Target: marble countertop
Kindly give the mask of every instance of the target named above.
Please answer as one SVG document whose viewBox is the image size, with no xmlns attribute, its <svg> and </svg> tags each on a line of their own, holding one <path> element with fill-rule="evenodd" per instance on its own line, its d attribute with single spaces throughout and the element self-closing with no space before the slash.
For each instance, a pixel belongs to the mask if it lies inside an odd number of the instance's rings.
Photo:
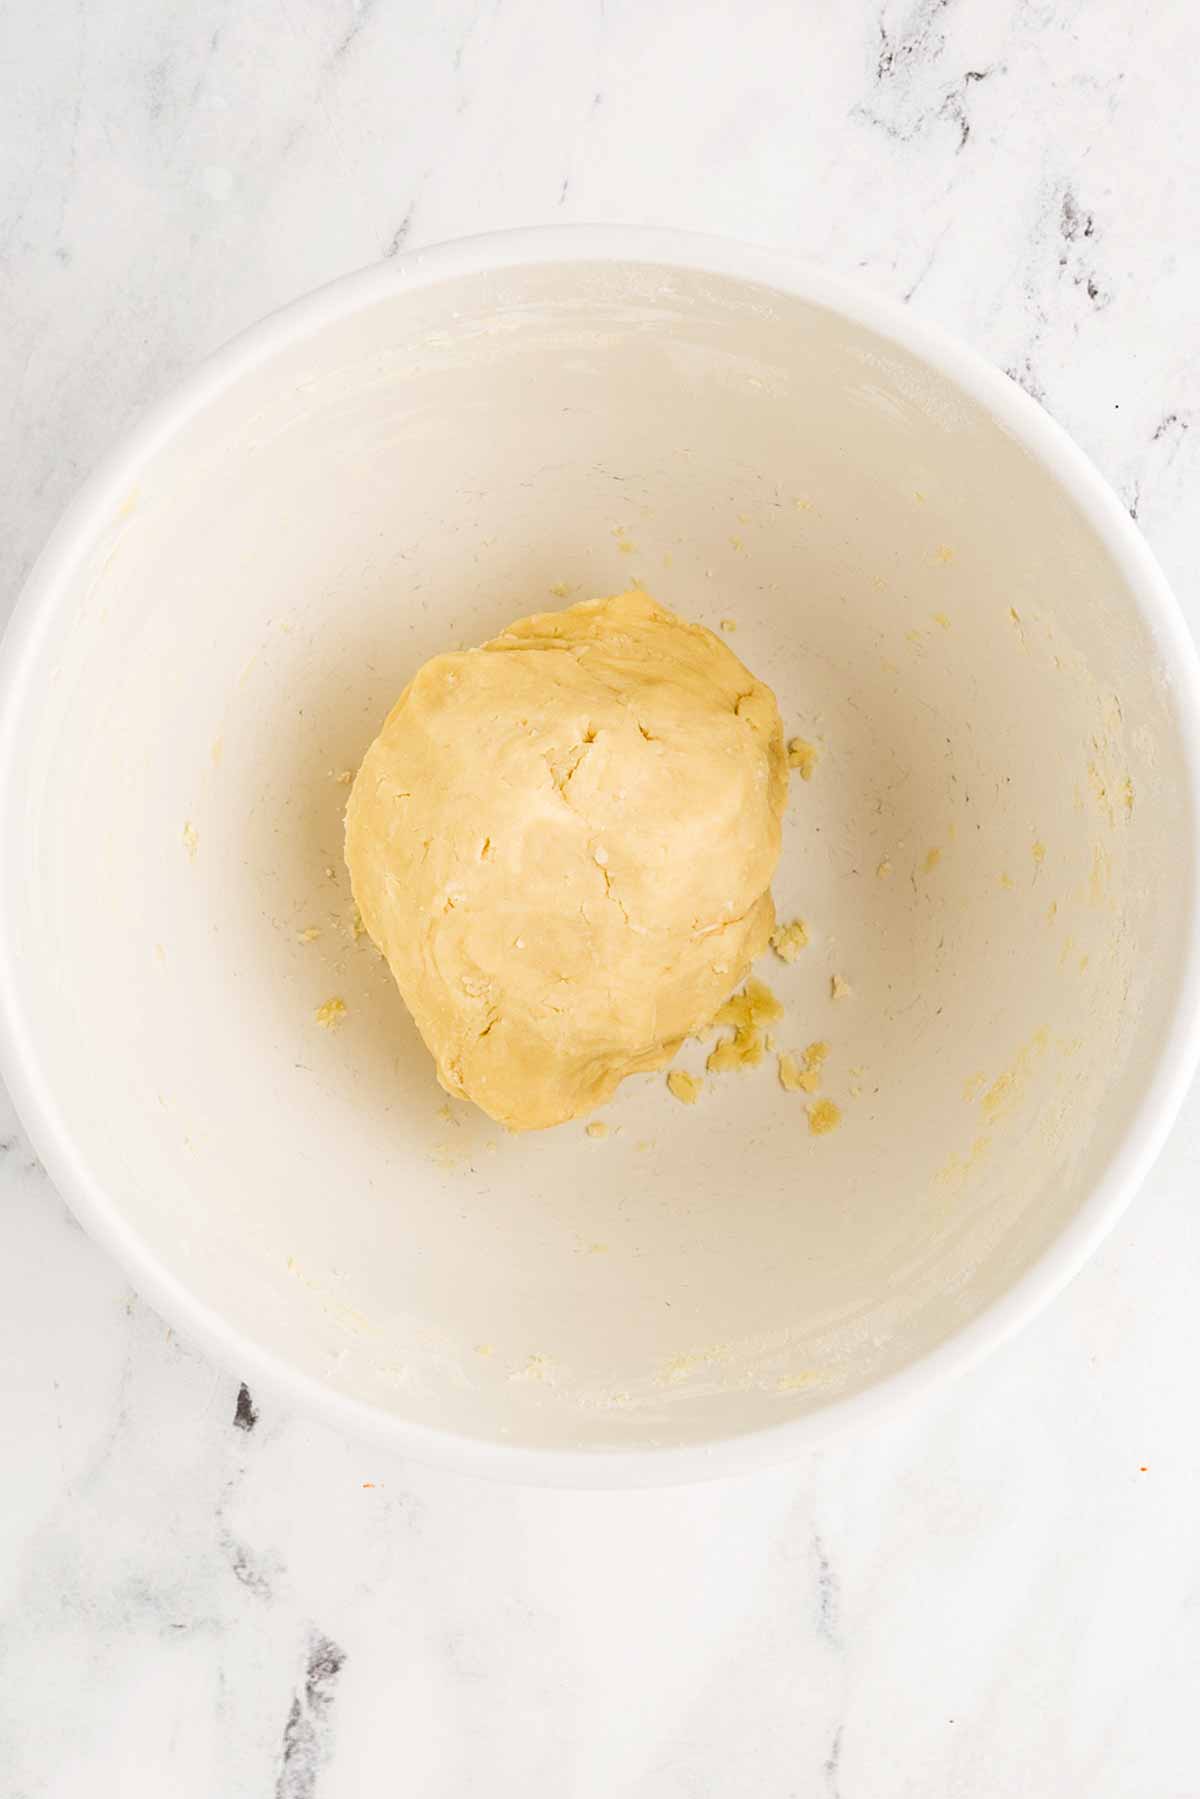
<svg viewBox="0 0 1200 1799">
<path fill-rule="evenodd" d="M 1194 1097 L 1148 1186 L 1104 1251 L 1038 1323 L 971 1376 L 889 1423 L 766 1477 L 655 1494 L 565 1494 L 482 1486 L 397 1461 L 272 1406 L 181 1344 L 72 1222 L 0 1094 L 0 1384 L 5 1422 L 0 1541 L 0 1792 L 12 1799 L 344 1799 L 363 1794 L 579 1799 L 989 1799 L 1047 1793 L 1102 1799 L 1194 1799 L 1200 1789 L 1193 1716 L 1200 1651 L 1200 1442 L 1193 1406 L 1200 1351 L 1200 1101 Z M 1182 2 L 1143 10 L 1111 0 L 900 0 L 839 7 L 512 0 L 192 0 L 53 0 L 5 18 L 0 176 L 1 606 L 6 608 L 59 511 L 98 455 L 182 370 L 244 325 L 321 281 L 404 248 L 500 225 L 592 218 L 690 225 L 794 248 L 859 276 L 976 343 L 1071 430 L 1120 490 L 1200 626 L 1196 544 L 1200 438 L 1198 21 Z"/>
</svg>

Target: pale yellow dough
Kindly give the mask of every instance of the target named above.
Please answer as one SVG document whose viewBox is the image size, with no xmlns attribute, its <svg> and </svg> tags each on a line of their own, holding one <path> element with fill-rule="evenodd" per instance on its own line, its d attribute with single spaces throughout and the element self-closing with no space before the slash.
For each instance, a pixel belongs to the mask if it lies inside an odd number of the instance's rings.
<svg viewBox="0 0 1200 1799">
<path fill-rule="evenodd" d="M 482 649 L 436 656 L 421 669 L 398 700 L 355 778 L 346 815 L 346 854 L 355 900 L 435 1060 L 442 1085 L 515 1130 L 545 1128 L 579 1116 L 607 1099 L 625 1075 L 664 1066 L 689 1034 L 710 1021 L 767 944 L 775 921 L 769 885 L 779 854 L 788 767 L 777 702 L 719 638 L 635 591 L 520 620 Z"/>
</svg>

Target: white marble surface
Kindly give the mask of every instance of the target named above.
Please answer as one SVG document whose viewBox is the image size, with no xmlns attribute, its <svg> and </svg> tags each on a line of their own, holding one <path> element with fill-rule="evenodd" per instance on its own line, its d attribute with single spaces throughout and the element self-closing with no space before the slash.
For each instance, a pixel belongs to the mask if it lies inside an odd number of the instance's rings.
<svg viewBox="0 0 1200 1799">
<path fill-rule="evenodd" d="M 361 1793 L 573 1799 L 916 1799 L 1048 1794 L 1114 1799 L 1193 1799 L 1200 1791 L 1193 1713 L 1200 1654 L 1200 1451 L 1193 1378 L 1200 1361 L 1200 1101 L 1194 1099 L 1148 1188 L 1104 1252 L 1043 1320 L 969 1379 L 886 1426 L 766 1478 L 654 1495 L 563 1495 L 479 1486 L 387 1459 L 252 1396 L 179 1343 L 70 1220 L 0 1096 L 0 1391 L 4 1419 L 0 1550 L 0 1792 L 10 1799 L 346 1799 Z M 185 366 L 281 301 L 400 247 L 521 221 L 600 218 L 693 225 L 797 248 L 899 295 L 1009 368 L 1089 450 L 1132 506 L 1199 626 L 1195 495 L 1200 474 L 1200 118 L 1194 90 L 1200 23 L 1187 0 L 906 0 L 850 5 L 648 5 L 645 0 L 189 0 L 51 0 L 0 10 L 0 593 L 6 606 L 58 512 L 97 455 Z"/>
</svg>

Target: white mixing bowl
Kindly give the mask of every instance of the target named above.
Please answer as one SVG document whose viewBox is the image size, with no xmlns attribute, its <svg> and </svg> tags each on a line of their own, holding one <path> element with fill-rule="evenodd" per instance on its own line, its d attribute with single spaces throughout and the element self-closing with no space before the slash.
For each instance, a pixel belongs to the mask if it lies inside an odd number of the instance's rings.
<svg viewBox="0 0 1200 1799">
<path fill-rule="evenodd" d="M 728 1471 L 785 1456 L 823 1429 L 962 1366 L 1036 1309 L 1080 1265 L 1147 1172 L 1191 1075 L 1197 1048 L 1197 667 L 1165 581 L 1114 497 L 1060 431 L 1009 381 L 906 314 L 789 258 L 691 237 L 589 228 L 520 233 L 449 245 L 349 278 L 283 311 L 214 357 L 113 454 L 70 511 L 31 578 L 6 642 L 0 684 L 0 940 L 4 1069 L 37 1149 L 77 1213 L 160 1310 L 239 1373 L 424 1457 L 535 1480 L 629 1483 Z M 690 618 L 736 621 L 735 648 L 776 689 L 788 728 L 819 747 L 812 780 L 794 779 L 776 901 L 812 935 L 798 962 L 762 969 L 786 1007 L 778 1047 L 828 1042 L 822 1089 L 843 1111 L 840 1129 L 814 1136 L 803 1096 L 782 1092 L 773 1066 L 710 1080 L 694 1109 L 676 1104 L 658 1075 L 625 1084 L 600 1141 L 577 1125 L 516 1137 L 445 1097 L 380 960 L 356 932 L 340 846 L 346 780 L 407 677 L 434 651 L 480 641 L 520 614 L 637 581 Z M 334 1030 L 315 1016 L 335 996 L 347 1010 Z"/>
</svg>

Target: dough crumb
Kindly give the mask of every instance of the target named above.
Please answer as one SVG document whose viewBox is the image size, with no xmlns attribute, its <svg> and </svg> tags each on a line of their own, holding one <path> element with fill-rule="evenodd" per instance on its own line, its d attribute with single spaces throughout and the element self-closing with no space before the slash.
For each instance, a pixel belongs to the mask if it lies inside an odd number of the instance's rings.
<svg viewBox="0 0 1200 1799">
<path fill-rule="evenodd" d="M 801 952 L 808 944 L 809 936 L 806 924 L 802 919 L 797 918 L 788 923 L 778 925 L 771 935 L 770 944 L 775 953 L 786 963 L 791 964 L 797 960 Z"/>
<path fill-rule="evenodd" d="M 558 581 L 551 585 L 549 592 L 551 596 L 560 599 L 567 599 L 571 590 L 567 583 L 563 581 Z"/>
<path fill-rule="evenodd" d="M 831 978 L 831 996 L 834 1001 L 852 996 L 853 990 L 849 982 L 835 973 Z"/>
<path fill-rule="evenodd" d="M 609 1133 L 609 1125 L 602 1121 L 593 1121 L 586 1126 L 586 1134 L 590 1139 L 598 1140 L 606 1138 Z"/>
<path fill-rule="evenodd" d="M 1044 843 L 1039 840 L 1034 842 L 1031 849 L 1032 858 L 1035 863 L 1040 866 L 1045 860 L 1046 850 Z"/>
<path fill-rule="evenodd" d="M 711 1052 L 706 1063 L 707 1071 L 716 1074 L 723 1074 L 744 1068 L 756 1066 L 762 1061 L 765 1048 L 762 1036 L 754 1030 L 738 1030 L 733 1037 L 724 1039 Z"/>
<path fill-rule="evenodd" d="M 876 876 L 881 879 L 889 877 L 893 872 L 893 865 L 890 860 L 885 858 L 878 863 L 876 870 Z"/>
<path fill-rule="evenodd" d="M 702 1088 L 702 1080 L 684 1070 L 676 1068 L 667 1075 L 667 1086 L 672 1095 L 681 1103 L 690 1106 L 696 1103 Z M 638 1144 L 639 1150 L 650 1146 L 646 1144 Z"/>
<path fill-rule="evenodd" d="M 314 1016 L 318 1025 L 326 1029 L 334 1029 L 339 1025 L 346 1014 L 347 1009 L 343 998 L 333 996 L 316 1009 Z"/>
<path fill-rule="evenodd" d="M 795 1055 L 789 1052 L 782 1052 L 778 1058 L 778 1074 L 781 1087 L 788 1092 L 814 1092 L 819 1084 L 819 1074 L 815 1071 L 805 1070 Z"/>
<path fill-rule="evenodd" d="M 341 785 L 348 786 L 352 784 L 354 777 L 354 771 L 350 769 L 345 769 L 336 775 L 336 782 Z"/>
<path fill-rule="evenodd" d="M 951 547 L 945 544 L 941 544 L 937 547 L 936 554 L 936 560 L 943 565 L 953 562 L 955 558 L 955 552 Z"/>
<path fill-rule="evenodd" d="M 735 633 L 737 629 L 737 624 L 736 620 L 730 617 L 725 617 L 720 620 L 720 627 L 723 632 L 730 633 Z"/>
<path fill-rule="evenodd" d="M 951 627 L 951 621 L 949 617 L 945 612 L 939 611 L 933 613 L 933 619 L 943 630 L 948 631 Z"/>
<path fill-rule="evenodd" d="M 320 927 L 313 925 L 301 930 L 296 933 L 296 941 L 301 944 L 309 944 L 317 940 L 321 934 Z"/>
<path fill-rule="evenodd" d="M 509 1374 L 510 1381 L 519 1382 L 525 1381 L 554 1384 L 553 1365 L 548 1357 L 541 1354 L 530 1354 L 524 1367 Z"/>
<path fill-rule="evenodd" d="M 820 1070 L 829 1053 L 829 1045 L 821 1040 L 808 1045 L 799 1058 L 786 1051 L 779 1056 L 779 1080 L 785 1091 L 813 1093 L 818 1090 L 820 1082 Z"/>
<path fill-rule="evenodd" d="M 810 1133 L 816 1135 L 827 1134 L 837 1128 L 841 1121 L 841 1111 L 833 1101 L 823 1098 L 809 1108 L 808 1113 Z"/>
<path fill-rule="evenodd" d="M 930 848 L 927 852 L 924 863 L 925 872 L 930 872 L 937 867 L 940 862 L 942 853 L 940 848 L 935 846 Z"/>
<path fill-rule="evenodd" d="M 184 823 L 181 835 L 181 840 L 186 853 L 190 859 L 194 860 L 197 852 L 198 844 L 198 834 L 192 823 L 188 821 Z"/>
<path fill-rule="evenodd" d="M 789 741 L 787 748 L 789 766 L 798 770 L 803 781 L 810 781 L 820 755 L 817 747 L 802 738 L 796 737 Z"/>
<path fill-rule="evenodd" d="M 734 994 L 716 1013 L 714 1023 L 718 1025 L 730 1025 L 736 1028 L 751 1027 L 780 1018 L 783 1012 L 782 1004 L 764 983 L 752 977 L 740 992 Z"/>
<path fill-rule="evenodd" d="M 489 1357 L 494 1354 L 494 1346 L 490 1343 L 480 1343 L 475 1346 L 475 1353 L 483 1357 Z"/>
<path fill-rule="evenodd" d="M 781 1017 L 783 1008 L 778 1000 L 760 980 L 750 979 L 742 990 L 725 1003 L 715 1015 L 714 1023 L 718 1026 L 733 1026 L 734 1035 L 721 1041 L 710 1054 L 706 1066 L 711 1073 L 723 1073 L 760 1064 L 765 1050 L 761 1026 Z"/>
</svg>

